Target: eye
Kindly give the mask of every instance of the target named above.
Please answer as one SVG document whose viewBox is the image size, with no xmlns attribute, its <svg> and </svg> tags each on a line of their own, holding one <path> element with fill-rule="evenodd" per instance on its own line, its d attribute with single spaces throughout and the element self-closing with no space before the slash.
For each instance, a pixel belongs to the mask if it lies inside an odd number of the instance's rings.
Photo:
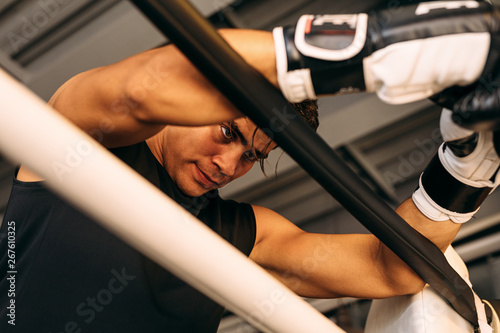
<svg viewBox="0 0 500 333">
<path fill-rule="evenodd" d="M 244 153 L 245 157 L 249 162 L 253 162 L 257 161 L 257 157 L 255 153 L 252 151 L 248 151 Z"/>
<path fill-rule="evenodd" d="M 225 139 L 230 140 L 234 140 L 234 136 L 232 131 L 231 128 L 225 125 L 221 125 L 221 129 L 222 135 L 223 135 Z"/>
</svg>

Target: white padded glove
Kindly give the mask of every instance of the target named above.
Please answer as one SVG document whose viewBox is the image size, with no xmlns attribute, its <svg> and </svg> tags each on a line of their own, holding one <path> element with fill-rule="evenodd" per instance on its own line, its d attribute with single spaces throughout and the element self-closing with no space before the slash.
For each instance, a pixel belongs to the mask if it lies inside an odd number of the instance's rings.
<svg viewBox="0 0 500 333">
<path fill-rule="evenodd" d="M 500 158 L 495 150 L 492 131 L 476 132 L 460 127 L 451 120 L 452 111 L 444 109 L 441 116 L 440 126 L 442 135 L 445 142 L 440 147 L 437 154 L 420 177 L 419 188 L 414 192 L 412 197 L 415 204 L 424 215 L 433 221 L 444 221 L 450 219 L 456 223 L 463 223 L 469 220 L 477 211 L 484 200 L 500 183 Z"/>
</svg>

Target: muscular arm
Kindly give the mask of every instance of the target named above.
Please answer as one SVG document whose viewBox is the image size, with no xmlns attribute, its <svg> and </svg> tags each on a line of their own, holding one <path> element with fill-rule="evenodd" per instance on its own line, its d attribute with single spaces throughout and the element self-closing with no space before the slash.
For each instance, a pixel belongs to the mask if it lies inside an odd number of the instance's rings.
<svg viewBox="0 0 500 333">
<path fill-rule="evenodd" d="M 238 110 L 204 77 L 173 44 L 141 53 L 114 64 L 87 71 L 74 76 L 58 89 L 49 102 L 55 109 L 106 147 L 116 147 L 128 145 L 143 141 L 155 135 L 168 124 L 185 125 L 203 125 L 219 123 L 242 116 Z M 268 32 L 252 30 L 235 29 L 223 29 L 218 32 L 247 62 L 261 73 L 273 84 L 277 85 L 274 45 L 272 34 Z M 17 176 L 20 181 L 37 181 L 42 179 L 23 166 Z"/>
<path fill-rule="evenodd" d="M 372 235 L 356 234 L 343 234 L 331 235 L 306 233 L 278 214 L 262 207 L 254 207 L 257 223 L 257 240 L 251 258 L 262 266 L 300 295 L 308 297 L 337 297 L 382 298 L 397 295 L 417 293 L 424 286 L 423 282 L 403 261 Z M 427 219 L 418 211 L 411 200 L 406 200 L 397 210 L 398 214 L 404 218 L 408 223 L 431 240 L 443 251 L 447 248 L 458 231 L 460 226 L 449 221 L 437 223 Z"/>
<path fill-rule="evenodd" d="M 102 67 L 79 74 L 70 80 L 59 89 L 50 101 L 56 109 L 84 130 L 109 147 L 126 145 L 141 141 L 152 136 L 167 124 L 190 125 L 203 125 L 217 123 L 242 116 L 233 106 L 187 59 L 174 45 L 170 45 L 145 52 L 108 66 Z M 236 51 L 243 55 L 244 59 L 276 85 L 276 76 L 274 46 L 271 34 L 267 32 L 247 30 L 220 30 L 221 34 Z"/>
</svg>

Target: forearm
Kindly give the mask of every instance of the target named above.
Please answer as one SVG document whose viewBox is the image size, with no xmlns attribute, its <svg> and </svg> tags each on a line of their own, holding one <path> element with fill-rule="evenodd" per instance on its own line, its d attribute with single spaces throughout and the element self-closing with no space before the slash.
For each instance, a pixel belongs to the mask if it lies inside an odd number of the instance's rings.
<svg viewBox="0 0 500 333">
<path fill-rule="evenodd" d="M 451 222 L 450 220 L 437 222 L 426 218 L 417 208 L 411 199 L 407 199 L 397 208 L 396 212 L 412 227 L 432 242 L 443 252 L 448 248 L 458 232 L 461 225 Z M 394 285 L 396 289 L 400 289 L 404 293 L 413 293 L 418 292 L 420 288 L 424 286 L 424 282 L 420 278 L 409 266 L 385 245 L 377 239 L 378 245 L 378 249 L 375 260 L 381 271 L 385 272 L 385 278 L 387 282 Z"/>
<path fill-rule="evenodd" d="M 270 81 L 273 85 L 278 86 L 277 78 L 276 63 L 275 49 L 273 37 L 270 32 L 254 30 L 234 29 L 221 29 L 218 32 L 239 55 L 251 66 L 256 69 Z"/>
<path fill-rule="evenodd" d="M 155 51 L 140 67 L 147 70 L 133 71 L 127 79 L 125 90 L 130 99 L 136 104 L 141 117 L 146 121 L 169 124 L 196 125 L 210 124 L 233 119 L 242 115 L 233 106 L 192 64 L 175 46 L 171 45 Z M 219 31 L 221 35 L 235 51 L 243 57 L 245 61 L 276 85 L 276 72 L 274 52 L 274 46 L 271 33 L 261 31 L 224 29 Z M 147 98 L 144 97 L 144 83 L 150 81 L 153 74 L 157 82 L 157 86 L 152 86 L 147 93 Z"/>
<path fill-rule="evenodd" d="M 445 251 L 454 239 L 460 228 L 461 224 L 456 224 L 449 220 L 437 222 L 429 219 L 422 214 L 417 208 L 411 199 L 408 199 L 398 207 L 396 211 L 407 223 L 437 246 L 443 252 Z"/>
</svg>

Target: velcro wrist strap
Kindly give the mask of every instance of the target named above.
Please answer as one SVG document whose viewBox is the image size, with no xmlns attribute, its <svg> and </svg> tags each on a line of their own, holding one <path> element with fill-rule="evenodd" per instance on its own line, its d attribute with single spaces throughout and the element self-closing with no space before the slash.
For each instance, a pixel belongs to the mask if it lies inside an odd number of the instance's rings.
<svg viewBox="0 0 500 333">
<path fill-rule="evenodd" d="M 312 100 L 317 98 L 313 86 L 310 70 L 307 68 L 300 68 L 297 63 L 301 59 L 297 59 L 298 53 L 294 45 L 292 39 L 288 39 L 289 43 L 283 34 L 291 32 L 286 30 L 286 33 L 282 27 L 278 27 L 273 30 L 273 35 L 275 47 L 278 84 L 284 96 L 289 102 L 298 103 L 308 99 Z"/>
<path fill-rule="evenodd" d="M 303 56 L 328 61 L 345 61 L 353 58 L 361 52 L 365 46 L 367 36 L 368 22 L 368 15 L 363 12 L 358 14 L 324 15 L 304 15 L 299 18 L 296 28 L 297 32 L 294 37 L 294 41 L 298 50 Z"/>
<path fill-rule="evenodd" d="M 443 208 L 448 211 L 464 214 L 475 212 L 493 189 L 489 187 L 474 187 L 464 184 L 452 176 L 443 166 L 437 153 L 427 167 L 422 175 L 421 184 L 427 194 L 438 206 Z"/>
<path fill-rule="evenodd" d="M 365 90 L 362 59 L 369 53 L 369 48 L 366 44 L 368 21 L 368 14 L 361 13 L 348 15 L 302 15 L 295 27 L 278 27 L 273 29 L 279 87 L 288 101 L 295 103 L 308 99 L 316 99 L 318 95 L 341 93 L 351 93 Z"/>
</svg>

